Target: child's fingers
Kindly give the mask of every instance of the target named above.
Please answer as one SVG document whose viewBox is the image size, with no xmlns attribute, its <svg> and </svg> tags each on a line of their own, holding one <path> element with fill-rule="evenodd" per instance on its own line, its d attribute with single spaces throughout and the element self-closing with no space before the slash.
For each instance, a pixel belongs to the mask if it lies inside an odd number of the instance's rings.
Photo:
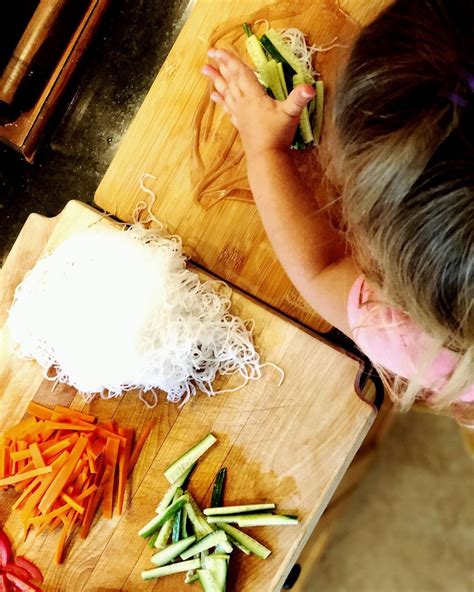
<svg viewBox="0 0 474 592">
<path fill-rule="evenodd" d="M 300 116 L 304 108 L 314 96 L 315 92 L 312 86 L 308 84 L 296 86 L 286 100 L 282 102 L 283 109 L 289 116 L 294 117 Z"/>
<path fill-rule="evenodd" d="M 209 50 L 208 55 L 216 60 L 219 70 L 231 88 L 231 92 L 235 93 L 237 91 L 241 94 L 252 96 L 258 96 L 264 94 L 264 91 L 256 78 L 254 72 L 238 58 L 227 51 L 219 49 L 220 50 Z"/>
<path fill-rule="evenodd" d="M 201 72 L 206 76 L 213 82 L 214 86 L 221 96 L 225 96 L 226 91 L 228 87 L 228 85 L 224 78 L 221 75 L 219 71 L 210 65 L 207 65 L 202 68 Z"/>
</svg>

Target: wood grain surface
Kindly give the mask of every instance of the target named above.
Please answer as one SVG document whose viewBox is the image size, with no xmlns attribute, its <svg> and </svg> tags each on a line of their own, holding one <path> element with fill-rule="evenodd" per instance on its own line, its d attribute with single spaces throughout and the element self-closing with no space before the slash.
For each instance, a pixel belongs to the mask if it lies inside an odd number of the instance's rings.
<svg viewBox="0 0 474 592">
<path fill-rule="evenodd" d="M 214 475 L 221 466 L 229 468 L 225 503 L 273 500 L 281 511 L 298 514 L 301 521 L 297 527 L 249 529 L 254 536 L 271 547 L 273 554 L 265 561 L 235 551 L 231 563 L 229 590 L 238 592 L 279 591 L 287 573 L 324 509 L 373 420 L 376 411 L 357 396 L 354 385 L 359 368 L 357 362 L 236 290 L 233 296 L 233 311 L 243 317 L 255 319 L 256 343 L 264 358 L 280 365 L 286 372 L 285 383 L 278 388 L 275 373 L 268 367 L 262 379 L 235 393 L 208 398 L 200 395 L 182 409 L 163 400 L 154 411 L 147 410 L 132 391 L 121 399 L 94 401 L 88 405 L 69 387 L 59 386 L 52 392 L 51 383 L 43 380 L 42 371 L 35 363 L 16 358 L 5 321 L 16 285 L 43 252 L 48 252 L 66 238 L 94 223 L 113 224 L 93 209 L 71 201 L 59 217 L 49 220 L 33 214 L 26 223 L 0 274 L 0 431 L 16 423 L 22 416 L 29 401 L 33 399 L 46 405 L 61 404 L 87 410 L 105 420 L 110 418 L 139 430 L 153 415 L 159 420 L 143 451 L 129 484 L 125 513 L 110 520 L 100 518 L 93 526 L 89 537 L 83 541 L 76 536 L 67 551 L 65 565 L 55 566 L 53 560 L 58 533 L 31 536 L 23 543 L 20 523 L 9 509 L 17 495 L 14 490 L 0 491 L 0 521 L 15 544 L 18 554 L 25 554 L 43 569 L 45 577 L 44 591 L 86 591 L 141 590 L 179 591 L 184 589 L 183 578 L 179 575 L 144 584 L 139 573 L 150 566 L 151 551 L 137 534 L 138 529 L 153 516 L 156 505 L 167 487 L 163 472 L 168 464 L 211 430 L 219 440 L 200 463 L 189 488 L 201 504 L 207 504 Z M 85 314 L 80 309 L 70 314 Z M 222 386 L 235 384 L 226 380 Z"/>
<path fill-rule="evenodd" d="M 95 196 L 96 205 L 126 221 L 130 221 L 136 203 L 145 197 L 137 182 L 145 172 L 157 178 L 146 183 L 158 196 L 152 210 L 170 229 L 185 238 L 185 244 L 192 259 L 226 280 L 294 319 L 314 329 L 326 331 L 330 326 L 307 305 L 294 288 L 279 264 L 267 239 L 249 191 L 240 139 L 225 115 L 208 103 L 209 87 L 200 70 L 207 60 L 206 51 L 210 45 L 225 46 L 245 57 L 241 23 L 266 19 L 277 28 L 295 26 L 308 34 L 310 42 L 323 46 L 335 41 L 342 47 L 318 54 L 315 64 L 325 83 L 327 104 L 321 147 L 293 154 L 297 165 L 319 204 L 329 204 L 339 195 L 324 173 L 328 164 L 327 135 L 335 81 L 347 55 L 348 47 L 362 25 L 368 22 L 387 4 L 386 0 L 344 0 L 339 8 L 337 0 L 309 0 L 269 2 L 262 0 L 198 0 L 190 16 L 125 137 Z"/>
</svg>

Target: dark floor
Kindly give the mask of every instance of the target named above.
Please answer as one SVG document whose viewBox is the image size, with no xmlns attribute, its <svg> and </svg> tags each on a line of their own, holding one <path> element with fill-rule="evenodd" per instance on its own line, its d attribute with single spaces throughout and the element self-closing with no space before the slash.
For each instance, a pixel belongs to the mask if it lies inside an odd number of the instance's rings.
<svg viewBox="0 0 474 592">
<path fill-rule="evenodd" d="M 34 164 L 28 164 L 12 149 L 0 145 L 0 265 L 10 249 L 26 218 L 32 211 L 52 217 L 60 212 L 67 201 L 74 198 L 91 203 L 96 187 L 111 161 L 120 140 L 141 103 L 183 24 L 194 0 L 113 0 L 98 33 L 83 59 L 39 147 Z"/>
</svg>

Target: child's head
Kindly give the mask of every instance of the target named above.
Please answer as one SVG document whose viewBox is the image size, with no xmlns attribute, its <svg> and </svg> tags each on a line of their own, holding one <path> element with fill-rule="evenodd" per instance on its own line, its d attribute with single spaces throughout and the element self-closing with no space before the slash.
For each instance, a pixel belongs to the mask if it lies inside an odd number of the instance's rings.
<svg viewBox="0 0 474 592">
<path fill-rule="evenodd" d="M 338 90 L 335 109 L 335 121 L 345 180 L 343 205 L 356 256 L 368 279 L 379 287 L 384 299 L 408 312 L 419 325 L 445 345 L 464 354 L 464 360 L 439 398 L 440 405 L 452 401 L 459 393 L 459 386 L 472 380 L 474 333 L 474 102 L 474 0 L 397 0 L 370 25 L 363 30 L 356 42 Z"/>
</svg>

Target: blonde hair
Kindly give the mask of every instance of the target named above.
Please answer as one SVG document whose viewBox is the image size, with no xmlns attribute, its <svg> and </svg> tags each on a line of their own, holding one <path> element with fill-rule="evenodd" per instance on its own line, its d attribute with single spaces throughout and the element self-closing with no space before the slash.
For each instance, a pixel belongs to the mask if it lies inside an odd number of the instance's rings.
<svg viewBox="0 0 474 592">
<path fill-rule="evenodd" d="M 421 357 L 419 376 L 430 365 L 440 348 L 446 347 L 459 354 L 459 362 L 444 386 L 429 398 L 431 407 L 450 410 L 462 418 L 464 411 L 471 417 L 473 406 L 459 412 L 460 403 L 455 403 L 462 391 L 472 384 L 474 376 L 474 288 L 473 273 L 474 251 L 474 203 L 473 92 L 474 60 L 472 25 L 474 18 L 474 0 L 397 0 L 359 34 L 335 96 L 334 120 L 341 158 L 338 168 L 344 171 L 343 213 L 356 258 L 368 281 L 378 289 L 383 302 L 400 308 L 434 339 L 435 348 Z M 382 373 L 390 384 L 390 393 L 407 409 L 423 394 L 420 377 L 407 382 Z"/>
</svg>

